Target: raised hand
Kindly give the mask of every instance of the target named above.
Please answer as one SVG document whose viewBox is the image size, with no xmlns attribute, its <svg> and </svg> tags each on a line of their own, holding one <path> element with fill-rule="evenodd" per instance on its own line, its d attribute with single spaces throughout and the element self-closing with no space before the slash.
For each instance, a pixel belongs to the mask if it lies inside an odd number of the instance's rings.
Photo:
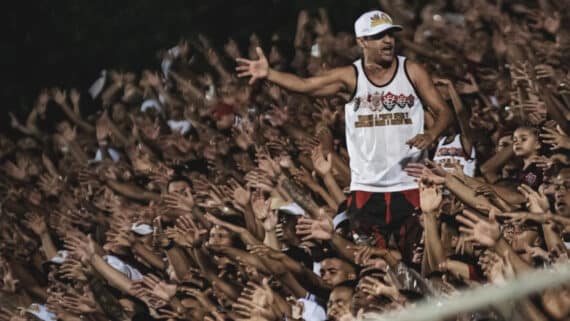
<svg viewBox="0 0 570 321">
<path fill-rule="evenodd" d="M 22 168 L 18 166 L 11 161 L 7 160 L 1 165 L 1 169 L 9 176 L 17 180 L 24 181 L 28 179 L 29 177 L 27 172 L 25 168 Z"/>
<path fill-rule="evenodd" d="M 546 127 L 542 127 L 544 132 L 539 134 L 540 138 L 542 138 L 543 143 L 551 145 L 550 149 L 552 150 L 563 149 L 570 150 L 570 138 L 559 126 L 555 129 L 550 128 Z"/>
<path fill-rule="evenodd" d="M 153 295 L 165 301 L 169 301 L 176 294 L 177 288 L 176 284 L 169 284 L 162 280 L 158 277 L 152 274 L 149 274 L 144 276 L 143 280 L 137 281 L 133 287 L 138 290 L 148 291 Z"/>
<path fill-rule="evenodd" d="M 47 172 L 39 176 L 38 187 L 43 191 L 45 195 L 50 196 L 56 196 L 60 194 L 64 188 L 64 183 L 63 179 L 59 176 L 55 175 L 52 173 Z"/>
<path fill-rule="evenodd" d="M 121 228 L 112 228 L 106 232 L 106 242 L 103 248 L 108 251 L 120 254 L 124 252 L 125 249 L 130 247 L 133 241 L 133 237 L 129 229 Z"/>
<path fill-rule="evenodd" d="M 281 172 L 281 168 L 277 162 L 270 157 L 269 151 L 265 148 L 256 148 L 256 155 L 258 166 L 261 170 L 265 172 L 269 177 L 275 177 Z"/>
<path fill-rule="evenodd" d="M 457 91 L 461 94 L 471 94 L 476 93 L 479 91 L 479 87 L 475 79 L 471 73 L 468 73 L 465 78 L 469 80 L 469 83 L 462 82 L 458 82 L 456 85 Z"/>
<path fill-rule="evenodd" d="M 249 147 L 254 144 L 253 133 L 254 135 L 253 127 L 240 124 L 232 128 L 232 134 L 237 145 L 243 150 L 248 150 Z"/>
<path fill-rule="evenodd" d="M 296 229 L 296 233 L 301 237 L 303 241 L 312 240 L 331 240 L 333 233 L 333 228 L 332 219 L 325 217 L 323 217 L 318 220 L 302 217 L 297 221 Z"/>
<path fill-rule="evenodd" d="M 15 293 L 18 287 L 19 280 L 15 279 L 13 271 L 11 267 L 7 261 L 0 257 L 0 274 L 2 277 L 1 282 L 1 286 L 0 290 L 10 293 Z"/>
<path fill-rule="evenodd" d="M 53 88 L 51 94 L 54 101 L 55 102 L 60 106 L 66 104 L 67 95 L 66 91 L 64 91 L 58 88 Z"/>
<path fill-rule="evenodd" d="M 167 237 L 175 242 L 180 245 L 186 247 L 192 247 L 196 246 L 203 236 L 207 234 L 207 230 L 198 228 L 190 216 L 184 215 L 178 217 L 174 228 L 167 228 L 165 232 Z"/>
<path fill-rule="evenodd" d="M 267 119 L 271 124 L 271 125 L 276 127 L 281 126 L 282 126 L 289 121 L 289 109 L 287 106 L 281 107 L 275 106 L 277 105 L 271 105 L 271 110 L 267 112 Z"/>
<path fill-rule="evenodd" d="M 518 191 L 523 194 L 523 195 L 527 200 L 526 204 L 528 208 L 531 213 L 546 213 L 550 208 L 549 202 L 547 197 L 544 193 L 544 185 L 541 185 L 538 192 L 529 187 L 528 185 L 523 184 L 518 187 Z"/>
<path fill-rule="evenodd" d="M 320 142 L 314 137 L 310 137 L 306 139 L 301 139 L 295 140 L 295 143 L 297 147 L 301 152 L 306 154 L 311 155 L 312 151 L 319 146 Z"/>
<path fill-rule="evenodd" d="M 78 233 L 69 235 L 64 239 L 64 247 L 72 253 L 69 254 L 75 255 L 80 258 L 82 263 L 87 263 L 96 253 L 96 248 L 95 243 L 92 239 L 90 235 L 88 236 Z"/>
<path fill-rule="evenodd" d="M 428 167 L 422 163 L 408 163 L 404 169 L 408 175 L 412 177 L 419 178 L 423 175 L 421 174 L 427 173 L 424 171 L 429 171 Z"/>
<path fill-rule="evenodd" d="M 319 122 L 322 122 L 325 126 L 329 127 L 333 126 L 337 119 L 339 114 L 339 110 L 333 110 L 327 100 L 323 98 L 316 101 L 314 105 L 313 105 L 317 111 L 312 114 L 313 119 Z"/>
<path fill-rule="evenodd" d="M 362 290 L 362 291 L 368 295 L 375 296 L 379 296 L 383 295 L 391 298 L 398 297 L 399 293 L 398 289 L 393 285 L 384 283 L 376 278 L 370 276 L 366 276 L 360 281 L 359 286 Z"/>
<path fill-rule="evenodd" d="M 445 176 L 445 172 L 443 176 L 439 175 L 441 174 L 438 170 L 437 174 L 425 165 L 421 163 L 408 163 L 404 169 L 409 176 L 414 177 L 429 184 L 443 184 L 445 181 Z M 433 165 L 436 166 L 438 165 Z"/>
<path fill-rule="evenodd" d="M 97 142 L 98 142 L 100 146 L 106 146 L 107 144 L 107 138 L 111 136 L 111 121 L 108 115 L 108 112 L 105 110 L 101 116 L 100 116 L 96 122 L 96 134 Z"/>
<path fill-rule="evenodd" d="M 189 188 L 188 188 L 181 192 L 170 193 L 163 195 L 163 199 L 167 207 L 174 210 L 179 210 L 187 212 L 192 212 L 194 205 L 194 198 Z"/>
<path fill-rule="evenodd" d="M 169 303 L 167 301 L 156 295 L 154 293 L 151 289 L 144 284 L 144 280 L 140 280 L 142 281 L 133 282 L 132 287 L 133 295 L 147 304 L 147 306 L 155 310 L 164 307 Z"/>
<path fill-rule="evenodd" d="M 405 143 L 411 147 L 415 147 L 422 150 L 427 149 L 432 147 L 432 146 L 435 142 L 436 138 L 432 134 L 428 132 L 423 132 L 425 133 L 418 134 L 412 138 L 407 141 Z"/>
<path fill-rule="evenodd" d="M 71 280 L 83 281 L 87 281 L 86 274 L 91 273 L 90 268 L 85 266 L 75 257 L 71 255 L 68 255 L 65 260 L 61 265 L 57 273 L 63 278 Z"/>
<path fill-rule="evenodd" d="M 7 308 L 3 307 L 0 307 L 0 321 L 27 321 L 27 319 L 18 315 L 19 314 L 15 312 L 17 311 L 12 311 Z"/>
<path fill-rule="evenodd" d="M 270 209 L 271 205 L 271 198 L 266 200 L 263 196 L 262 192 L 259 190 L 253 194 L 251 201 L 252 208 L 256 218 L 261 222 L 263 226 L 266 231 L 270 231 L 274 229 L 277 222 L 277 214 Z"/>
<path fill-rule="evenodd" d="M 73 106 L 79 106 L 80 97 L 81 97 L 80 93 L 77 89 L 73 88 L 74 89 L 71 89 L 69 96 L 71 103 L 72 101 Z M 78 111 L 79 110 L 75 111 L 78 112 Z"/>
<path fill-rule="evenodd" d="M 233 311 L 241 318 L 247 320 L 271 320 L 275 317 L 272 314 L 271 306 L 274 304 L 275 298 L 272 290 L 269 286 L 269 282 L 267 278 L 264 278 L 261 285 L 249 281 L 247 285 L 242 291 L 237 301 L 232 306 Z"/>
<path fill-rule="evenodd" d="M 87 285 L 83 289 L 83 293 L 79 294 L 74 291 L 68 291 L 63 295 L 60 303 L 62 307 L 66 310 L 79 315 L 85 314 L 94 313 L 98 311 L 98 307 L 93 293 Z"/>
<path fill-rule="evenodd" d="M 285 258 L 287 254 L 283 253 L 285 252 L 278 251 L 265 245 L 254 245 L 252 246 L 248 246 L 248 251 L 252 254 L 261 257 L 267 257 L 271 259 L 277 260 L 281 260 Z"/>
<path fill-rule="evenodd" d="M 374 266 L 372 267 L 384 269 L 387 268 L 387 264 L 382 258 L 388 253 L 386 249 L 377 248 L 368 246 L 350 246 L 354 251 L 354 262 L 360 266 L 369 267 Z M 382 263 L 379 262 L 382 261 Z"/>
<path fill-rule="evenodd" d="M 207 291 L 202 291 L 198 289 L 185 286 L 179 288 L 179 291 L 188 295 L 196 299 L 201 306 L 208 311 L 212 312 L 216 310 L 216 305 L 209 299 L 208 295 L 212 292 L 211 288 L 206 290 Z"/>
<path fill-rule="evenodd" d="M 34 232 L 37 236 L 41 236 L 45 233 L 47 232 L 47 225 L 44 217 L 36 213 L 29 213 L 25 218 L 23 222 L 25 226 Z"/>
<path fill-rule="evenodd" d="M 320 146 L 317 146 L 317 147 L 313 149 L 311 157 L 313 165 L 315 169 L 321 176 L 325 176 L 326 175 L 331 171 L 332 167 L 332 160 L 331 153 L 329 153 L 325 156 L 322 151 Z"/>
<path fill-rule="evenodd" d="M 242 65 L 236 66 L 236 71 L 238 71 L 238 77 L 251 77 L 249 84 L 253 84 L 256 80 L 266 78 L 269 73 L 269 65 L 263 51 L 260 47 L 256 47 L 256 52 L 259 59 L 257 60 L 250 60 L 242 58 L 237 58 L 236 61 Z"/>
<path fill-rule="evenodd" d="M 319 186 L 319 184 L 311 174 L 308 170 L 303 167 L 298 168 L 292 167 L 290 171 L 294 179 L 297 183 L 301 185 L 312 186 Z"/>
<path fill-rule="evenodd" d="M 257 169 L 258 170 L 253 170 L 247 173 L 245 177 L 247 187 L 255 189 L 259 189 L 266 192 L 272 192 L 274 189 L 274 183 L 268 175 L 264 171 Z"/>
<path fill-rule="evenodd" d="M 542 113 L 538 112 L 531 112 L 527 114 L 527 118 L 532 125 L 538 125 L 542 123 L 546 120 L 546 115 Z"/>
<path fill-rule="evenodd" d="M 224 206 L 223 195 L 219 188 L 213 185 L 210 185 L 209 191 L 197 190 L 197 194 L 202 197 L 203 201 L 196 204 L 207 209 L 220 208 Z"/>
<path fill-rule="evenodd" d="M 441 188 L 436 185 L 429 186 L 422 183 L 421 182 L 419 187 L 420 191 L 420 206 L 423 213 L 430 214 L 438 214 L 442 200 L 442 193 Z"/>
<path fill-rule="evenodd" d="M 456 220 L 463 224 L 459 229 L 462 232 L 466 234 L 465 241 L 473 241 L 487 247 L 492 247 L 496 245 L 501 236 L 501 233 L 499 225 L 496 220 L 494 215 L 491 212 L 488 220 L 481 218 L 475 213 L 469 210 L 464 210 L 462 215 L 456 216 Z"/>
<path fill-rule="evenodd" d="M 242 210 L 242 211 L 246 208 L 250 201 L 251 193 L 249 189 L 246 189 L 239 184 L 234 178 L 229 180 L 229 187 L 233 197 L 233 201 L 232 202 L 235 207 Z"/>
<path fill-rule="evenodd" d="M 237 43 L 234 39 L 230 38 L 226 44 L 224 46 L 224 50 L 227 55 L 233 59 L 239 59 L 240 56 L 241 58 L 241 53 L 239 47 Z"/>
</svg>

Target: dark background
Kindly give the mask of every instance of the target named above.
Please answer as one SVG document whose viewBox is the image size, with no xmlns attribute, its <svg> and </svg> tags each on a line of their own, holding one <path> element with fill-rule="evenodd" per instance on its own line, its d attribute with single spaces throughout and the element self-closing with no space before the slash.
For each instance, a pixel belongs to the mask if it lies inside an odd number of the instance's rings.
<svg viewBox="0 0 570 321">
<path fill-rule="evenodd" d="M 271 32 L 279 32 L 293 39 L 298 11 L 306 7 L 313 16 L 319 6 L 328 10 L 334 31 L 351 31 L 354 19 L 365 10 L 378 7 L 378 1 L 266 0 L 232 1 L 210 0 L 206 1 L 186 0 L 36 0 L 28 2 L 14 2 L 3 20 L 6 27 L 1 29 L 6 33 L 1 45 L 3 72 L 0 92 L 3 102 L 0 124 L 5 130 L 9 123 L 7 113 L 12 110 L 22 121 L 30 109 L 40 88 L 56 86 L 86 90 L 97 77 L 102 69 L 118 69 L 138 72 L 143 69 L 159 69 L 160 63 L 156 55 L 158 50 L 172 47 L 182 38 L 194 38 L 198 32 L 210 37 L 216 47 L 220 48 L 230 35 L 235 38 L 244 52 L 250 34 L 255 31 L 266 44 Z"/>
</svg>

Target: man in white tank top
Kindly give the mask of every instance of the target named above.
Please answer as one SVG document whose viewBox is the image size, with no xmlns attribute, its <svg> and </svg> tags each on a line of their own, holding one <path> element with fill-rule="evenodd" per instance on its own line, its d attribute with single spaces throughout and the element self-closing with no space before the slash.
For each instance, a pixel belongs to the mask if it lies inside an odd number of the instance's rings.
<svg viewBox="0 0 570 321">
<path fill-rule="evenodd" d="M 316 77 L 304 78 L 270 68 L 261 47 L 256 48 L 259 60 L 236 59 L 240 65 L 236 68 L 239 77 L 251 77 L 250 84 L 264 78 L 288 90 L 315 96 L 328 96 L 341 92 L 351 94 L 351 100 L 345 104 L 346 134 L 347 148 L 349 153 L 351 173 L 351 195 L 348 199 L 349 215 L 356 240 L 369 239 L 371 244 L 386 246 L 390 235 L 408 239 L 407 234 L 413 234 L 416 239 L 420 233 L 419 224 L 410 222 L 414 209 L 419 207 L 419 195 L 416 182 L 403 170 L 407 163 L 420 161 L 424 156 L 424 151 L 435 143 L 440 135 L 450 124 L 452 117 L 450 110 L 433 84 L 427 71 L 420 65 L 395 55 L 395 40 L 393 33 L 402 29 L 400 25 L 394 25 L 391 18 L 384 12 L 374 10 L 363 14 L 355 21 L 355 31 L 358 45 L 362 48 L 363 57 L 348 66 L 331 69 Z M 430 106 L 437 118 L 432 128 L 424 130 L 424 112 L 422 102 Z M 400 249 L 405 259 L 412 246 L 406 239 Z"/>
</svg>

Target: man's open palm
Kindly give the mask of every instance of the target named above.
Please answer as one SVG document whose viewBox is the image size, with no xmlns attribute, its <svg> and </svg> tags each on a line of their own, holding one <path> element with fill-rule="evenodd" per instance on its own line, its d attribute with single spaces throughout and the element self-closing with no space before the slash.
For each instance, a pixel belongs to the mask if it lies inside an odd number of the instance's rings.
<svg viewBox="0 0 570 321">
<path fill-rule="evenodd" d="M 261 79 L 267 77 L 269 69 L 269 65 L 267 60 L 261 48 L 256 46 L 256 52 L 259 58 L 259 59 L 254 61 L 242 58 L 237 58 L 236 61 L 241 64 L 236 69 L 238 72 L 238 77 L 251 77 L 248 84 L 253 84 L 257 79 Z"/>
</svg>

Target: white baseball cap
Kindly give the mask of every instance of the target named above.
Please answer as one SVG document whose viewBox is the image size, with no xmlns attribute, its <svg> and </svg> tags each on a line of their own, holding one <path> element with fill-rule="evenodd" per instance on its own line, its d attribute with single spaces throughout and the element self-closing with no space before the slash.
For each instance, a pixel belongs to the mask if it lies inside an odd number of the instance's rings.
<svg viewBox="0 0 570 321">
<path fill-rule="evenodd" d="M 378 10 L 374 10 L 365 13 L 360 16 L 356 21 L 354 26 L 355 28 L 355 33 L 356 37 L 361 37 L 368 36 L 380 33 L 390 29 L 394 29 L 395 31 L 399 31 L 403 29 L 403 27 L 399 25 L 394 25 L 390 16 L 384 12 Z"/>
</svg>

